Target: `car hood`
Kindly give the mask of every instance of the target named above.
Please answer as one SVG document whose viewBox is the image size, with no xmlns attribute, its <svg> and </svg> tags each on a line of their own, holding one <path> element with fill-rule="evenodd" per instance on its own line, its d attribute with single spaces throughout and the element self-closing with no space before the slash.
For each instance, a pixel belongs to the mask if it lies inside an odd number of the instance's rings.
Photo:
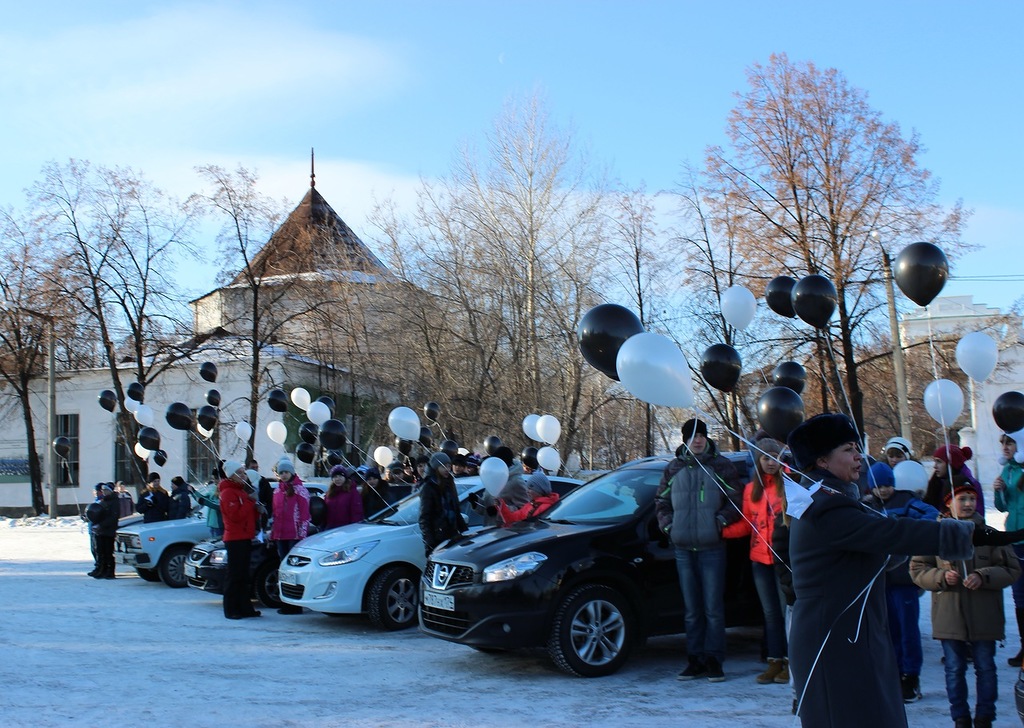
<svg viewBox="0 0 1024 728">
<path fill-rule="evenodd" d="M 384 538 L 392 538 L 418 527 L 415 523 L 399 525 L 388 525 L 377 523 L 362 522 L 362 523 L 351 524 L 309 536 L 296 545 L 297 548 L 315 551 L 332 552 L 351 545 Z"/>
<path fill-rule="evenodd" d="M 592 538 L 596 533 L 621 528 L 622 524 L 585 524 L 563 523 L 541 520 L 529 520 L 508 528 L 494 528 L 486 529 L 462 539 L 451 545 L 438 549 L 431 555 L 431 559 L 471 564 L 486 565 L 500 559 L 533 550 L 544 552 L 548 546 L 558 541 L 575 538 Z"/>
<path fill-rule="evenodd" d="M 205 519 L 193 516 L 188 518 L 160 521 L 148 523 L 137 523 L 118 529 L 118 533 L 132 533 L 142 535 L 152 531 L 192 529 L 198 526 L 206 528 Z"/>
</svg>

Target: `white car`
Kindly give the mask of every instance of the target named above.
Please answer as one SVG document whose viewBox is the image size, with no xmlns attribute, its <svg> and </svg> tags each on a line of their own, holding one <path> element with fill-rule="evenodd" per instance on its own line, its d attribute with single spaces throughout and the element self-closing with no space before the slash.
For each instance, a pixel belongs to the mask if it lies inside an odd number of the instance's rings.
<svg viewBox="0 0 1024 728">
<path fill-rule="evenodd" d="M 350 614 L 367 613 L 374 624 L 388 630 L 404 629 L 417 623 L 419 581 L 426 562 L 423 543 L 418 523 L 420 499 L 415 493 L 368 520 L 316 534 L 301 541 L 289 553 L 278 573 L 282 602 L 329 614 Z M 481 493 L 484 489 L 478 475 L 455 479 L 464 516 L 472 531 L 483 527 L 482 517 L 470 508 L 467 499 L 470 493 Z M 553 490 L 562 496 L 583 482 L 575 479 L 550 476 Z"/>
</svg>

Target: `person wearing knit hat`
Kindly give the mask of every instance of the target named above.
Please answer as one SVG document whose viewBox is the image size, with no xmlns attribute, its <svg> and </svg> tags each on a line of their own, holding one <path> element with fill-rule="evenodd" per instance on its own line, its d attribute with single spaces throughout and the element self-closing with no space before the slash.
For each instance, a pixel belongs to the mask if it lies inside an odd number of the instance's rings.
<svg viewBox="0 0 1024 728">
<path fill-rule="evenodd" d="M 890 467 L 895 468 L 898 463 L 913 458 L 912 444 L 906 439 L 898 436 L 894 436 L 887 441 L 883 449 L 883 453 Z"/>
<path fill-rule="evenodd" d="M 1010 535 L 951 519 L 936 521 L 889 517 L 860 503 L 857 482 L 862 465 L 857 428 L 847 416 L 825 413 L 806 420 L 794 429 L 787 440 L 803 476 L 809 502 L 791 522 L 789 547 L 795 600 L 790 635 L 790 669 L 799 701 L 796 709 L 804 728 L 832 725 L 907 726 L 898 665 L 888 629 L 886 596 L 879 580 L 892 555 L 937 554 L 946 559 L 969 558 L 975 545 L 996 543 Z"/>
<path fill-rule="evenodd" d="M 968 485 L 973 486 L 977 499 L 976 510 L 983 518 L 985 513 L 984 497 L 981 486 L 966 464 L 974 455 L 970 447 L 961 447 L 954 445 L 943 445 L 933 452 L 934 468 L 927 485 L 923 500 L 938 510 L 944 509 L 946 496 L 954 491 L 957 486 Z"/>
<path fill-rule="evenodd" d="M 1014 530 L 1024 527 L 1024 470 L 1022 454 L 1018 447 L 1017 441 L 1013 436 L 1004 433 L 1000 437 L 1002 470 L 993 482 L 994 504 L 996 509 L 1007 514 L 1005 525 L 1006 530 Z M 1018 634 L 1022 639 L 1018 651 L 1006 661 L 1010 666 L 1020 668 L 1024 659 L 1024 572 L 1012 585 L 1011 592 L 1013 597 Z M 1024 563 L 1024 542 L 1013 543 L 1012 548 L 1018 559 Z"/>
<path fill-rule="evenodd" d="M 324 497 L 326 511 L 325 530 L 360 522 L 364 516 L 362 500 L 355 478 L 355 471 L 341 463 L 332 467 L 330 471 L 331 483 Z"/>
<path fill-rule="evenodd" d="M 235 459 L 224 462 L 223 470 L 226 476 L 219 484 L 219 506 L 224 522 L 223 538 L 227 555 L 227 580 L 223 595 L 223 609 L 225 618 L 235 620 L 260 616 L 260 612 L 252 607 L 251 543 L 256 534 L 258 517 L 258 510 L 255 493 L 250 491 L 248 478 L 243 464 Z"/>
<path fill-rule="evenodd" d="M 655 508 L 659 529 L 668 536 L 673 545 L 685 611 L 685 627 L 687 635 L 687 664 L 677 676 L 679 680 L 688 681 L 703 677 L 714 683 L 725 681 L 723 666 L 726 650 L 724 597 L 726 546 L 721 533 L 725 527 L 741 518 L 744 479 L 730 460 L 720 454 L 715 443 L 706 437 L 707 427 L 701 420 L 691 419 L 682 426 L 683 443 L 677 448 L 674 458 L 667 464 L 655 493 Z"/>
<path fill-rule="evenodd" d="M 426 556 L 429 557 L 433 550 L 450 539 L 455 539 L 468 530 L 468 526 L 461 513 L 459 497 L 450 468 L 451 461 L 448 455 L 442 452 L 436 452 L 429 458 L 429 467 L 423 480 L 420 491 L 420 503 L 419 524 Z"/>
<path fill-rule="evenodd" d="M 308 535 L 311 518 L 309 493 L 296 473 L 290 459 L 284 456 L 277 462 L 278 485 L 274 492 L 272 503 L 273 520 L 271 528 L 271 539 L 275 541 L 280 560 L 282 563 L 293 546 Z M 286 604 L 277 610 L 281 614 L 303 614 L 303 607 Z"/>
</svg>

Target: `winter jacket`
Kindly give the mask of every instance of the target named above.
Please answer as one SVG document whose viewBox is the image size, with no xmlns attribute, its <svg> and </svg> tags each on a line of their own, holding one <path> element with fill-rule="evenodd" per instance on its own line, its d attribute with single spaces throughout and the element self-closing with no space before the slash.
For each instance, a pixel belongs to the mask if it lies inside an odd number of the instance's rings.
<svg viewBox="0 0 1024 728">
<path fill-rule="evenodd" d="M 865 504 L 891 518 L 909 518 L 923 520 L 936 521 L 939 517 L 939 511 L 930 505 L 917 498 L 912 491 L 895 490 L 889 500 L 883 501 L 873 494 L 862 499 Z M 886 571 L 886 586 L 909 586 L 913 584 L 909 571 L 909 560 L 905 560 Z"/>
<path fill-rule="evenodd" d="M 1024 474 L 1024 468 L 1014 460 L 1010 460 L 1003 467 L 1000 476 L 1005 485 L 1004 489 L 995 492 L 995 506 L 998 511 L 1008 513 L 1005 524 L 1005 530 L 1010 531 L 1024 528 L 1024 494 L 1022 478 Z"/>
<path fill-rule="evenodd" d="M 203 506 L 207 508 L 206 525 L 211 529 L 223 530 L 224 524 L 220 509 L 217 487 L 211 484 L 196 493 L 197 501 Z"/>
<path fill-rule="evenodd" d="M 887 518 L 856 500 L 857 491 L 825 470 L 816 469 L 807 473 L 808 482 L 820 484 L 811 496 L 812 502 L 798 519 L 791 519 L 789 548 L 796 599 L 793 610 L 790 649 L 790 665 L 797 696 L 803 695 L 799 713 L 804 728 L 871 727 L 907 726 L 897 664 L 888 628 L 886 599 L 881 576 L 889 554 L 937 553 L 957 559 L 972 554 L 971 529 L 968 524 L 949 519 L 938 521 Z"/>
<path fill-rule="evenodd" d="M 674 545 L 694 550 L 721 545 L 721 529 L 741 518 L 743 482 L 731 461 L 718 453 L 715 443 L 709 439 L 703 452 L 696 456 L 683 446 L 677 450 L 675 458 L 666 465 L 655 500 L 656 512 L 660 529 L 669 535 Z"/>
<path fill-rule="evenodd" d="M 763 491 L 760 499 L 756 502 L 752 501 L 753 480 L 746 485 L 743 492 L 742 507 L 743 517 L 723 529 L 722 538 L 739 538 L 750 534 L 750 557 L 751 561 L 767 565 L 773 564 L 775 560 L 771 546 L 777 520 L 785 510 L 784 499 L 777 494 L 778 476 L 764 475 Z"/>
<path fill-rule="evenodd" d="M 469 529 L 461 513 L 458 495 L 453 481 L 440 481 L 431 473 L 424 479 L 420 493 L 420 505 L 419 524 L 427 556 L 444 541 L 458 537 Z"/>
<path fill-rule="evenodd" d="M 503 500 L 511 509 L 516 510 L 527 504 L 530 500 L 526 485 L 526 482 L 521 465 L 517 463 L 513 463 L 508 469 L 509 474 L 508 479 L 497 495 L 497 498 Z"/>
<path fill-rule="evenodd" d="M 118 529 L 119 517 L 120 511 L 117 492 L 109 492 L 99 501 L 102 508 L 101 515 L 94 525 L 94 532 L 97 537 L 104 537 L 111 538 L 115 537 Z"/>
<path fill-rule="evenodd" d="M 1002 590 L 1011 585 L 1021 574 L 1020 564 L 1011 547 L 977 546 L 971 559 L 951 561 L 934 556 L 914 556 L 910 564 L 910 573 L 916 585 L 932 592 L 932 638 L 966 641 L 995 641 L 1004 639 L 1004 619 Z M 982 585 L 977 590 L 968 590 L 961 582 L 951 586 L 945 582 L 945 572 L 956 570 L 962 576 L 977 573 L 982 579 Z M 984 525 L 984 519 L 976 513 L 971 519 L 978 525 Z"/>
<path fill-rule="evenodd" d="M 292 479 L 287 483 L 279 483 L 273 495 L 273 522 L 270 535 L 273 540 L 296 541 L 305 538 L 308 534 L 308 527 L 311 520 L 309 506 L 310 497 L 308 491 L 302 483 L 298 476 L 293 474 Z"/>
<path fill-rule="evenodd" d="M 224 525 L 223 541 L 249 541 L 256 535 L 257 511 L 256 503 L 245 490 L 242 484 L 229 478 L 221 481 L 219 485 L 219 503 Z"/>
<path fill-rule="evenodd" d="M 168 513 L 169 520 L 187 518 L 190 514 L 192 510 L 192 503 L 188 486 L 186 483 L 181 486 L 175 486 L 172 490 L 170 496 L 170 505 Z"/>
<path fill-rule="evenodd" d="M 976 512 L 984 517 L 984 496 L 980 484 L 973 475 L 969 467 L 964 465 L 959 472 L 953 472 L 951 488 L 948 470 L 943 470 L 941 475 L 932 474 L 928 482 L 923 500 L 941 512 L 945 510 L 945 497 L 958 487 L 965 485 L 971 485 L 976 492 Z"/>
<path fill-rule="evenodd" d="M 363 520 L 363 510 L 362 497 L 357 487 L 352 485 L 347 492 L 337 488 L 333 494 L 328 494 L 324 500 L 327 512 L 325 528 L 330 529 L 353 523 L 357 523 Z"/>
<path fill-rule="evenodd" d="M 540 515 L 549 509 L 559 501 L 559 496 L 556 492 L 551 494 L 539 496 L 537 498 L 518 509 L 513 510 L 507 506 L 504 501 L 498 500 L 496 505 L 502 522 L 506 525 Z"/>
<path fill-rule="evenodd" d="M 170 498 L 164 491 L 146 490 L 141 494 L 136 503 L 136 511 L 144 516 L 142 521 L 145 523 L 157 522 L 167 520 L 170 504 Z"/>
</svg>

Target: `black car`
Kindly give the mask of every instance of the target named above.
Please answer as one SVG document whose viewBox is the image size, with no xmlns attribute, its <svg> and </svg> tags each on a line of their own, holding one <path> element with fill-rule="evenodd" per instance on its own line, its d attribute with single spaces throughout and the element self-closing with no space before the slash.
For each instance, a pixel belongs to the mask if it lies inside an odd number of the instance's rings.
<svg viewBox="0 0 1024 728">
<path fill-rule="evenodd" d="M 632 649 L 649 636 L 685 632 L 683 607 L 673 546 L 658 527 L 653 500 L 668 458 L 650 458 L 627 464 L 576 489 L 544 516 L 503 528 L 487 529 L 434 552 L 428 562 L 421 581 L 419 623 L 423 633 L 486 651 L 501 651 L 524 647 L 545 647 L 556 665 L 570 674 L 587 677 L 610 675 L 623 665 Z M 726 621 L 731 626 L 763 623 L 761 611 L 751 575 L 748 538 L 727 540 Z M 738 464 L 750 462 L 748 453 L 728 454 Z"/>
<path fill-rule="evenodd" d="M 214 542 L 200 542 L 191 549 L 184 567 L 184 572 L 189 586 L 216 594 L 223 594 L 227 580 L 227 553 L 223 540 Z M 278 580 L 278 570 L 280 563 L 275 543 L 268 541 L 263 542 L 253 541 L 250 571 L 256 597 L 268 608 L 274 609 L 284 606 L 279 597 Z"/>
</svg>

